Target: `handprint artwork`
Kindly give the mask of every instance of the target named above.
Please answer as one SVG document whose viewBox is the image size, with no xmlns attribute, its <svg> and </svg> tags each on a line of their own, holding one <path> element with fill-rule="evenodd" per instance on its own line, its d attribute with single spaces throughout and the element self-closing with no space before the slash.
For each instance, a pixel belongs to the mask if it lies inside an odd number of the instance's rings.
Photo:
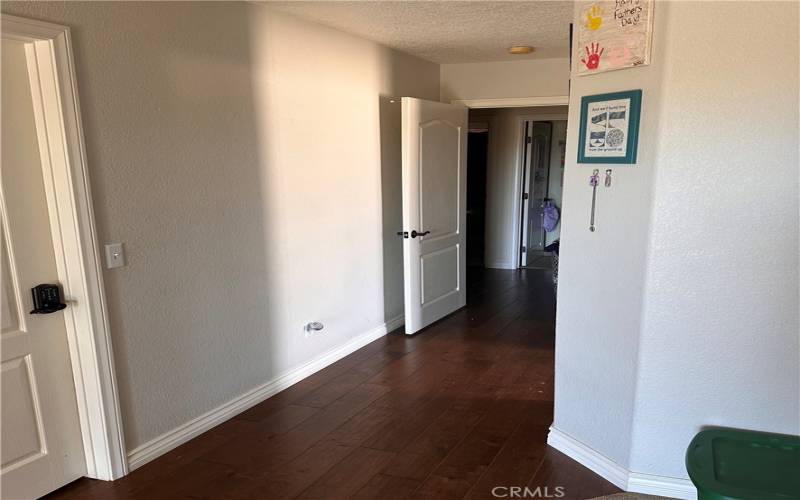
<svg viewBox="0 0 800 500">
<path fill-rule="evenodd" d="M 609 54 L 606 55 L 606 62 L 611 65 L 615 67 L 624 65 L 628 61 L 632 58 L 632 54 L 633 52 L 630 47 L 626 44 L 611 50 Z"/>
<path fill-rule="evenodd" d="M 585 65 L 587 69 L 592 70 L 597 69 L 600 63 L 600 59 L 605 49 L 600 47 L 599 43 L 591 42 L 591 51 L 589 46 L 585 46 L 586 58 L 581 58 L 581 62 Z"/>
<path fill-rule="evenodd" d="M 635 67 L 650 64 L 650 50 L 653 20 L 653 5 L 656 0 L 592 0 L 584 3 L 576 17 L 575 27 L 577 31 L 573 47 L 573 64 L 577 75 L 590 75 L 612 70 Z"/>
<path fill-rule="evenodd" d="M 590 30 L 595 31 L 599 29 L 602 25 L 603 20 L 602 16 L 603 10 L 596 4 L 589 9 L 586 15 L 586 22 L 585 26 Z"/>
</svg>

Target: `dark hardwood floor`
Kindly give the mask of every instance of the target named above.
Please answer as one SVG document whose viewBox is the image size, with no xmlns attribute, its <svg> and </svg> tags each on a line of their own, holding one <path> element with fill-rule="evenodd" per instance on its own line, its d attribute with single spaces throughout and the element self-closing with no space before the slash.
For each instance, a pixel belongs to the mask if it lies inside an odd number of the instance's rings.
<svg viewBox="0 0 800 500">
<path fill-rule="evenodd" d="M 540 487 L 540 498 L 546 486 L 552 496 L 562 486 L 563 498 L 581 500 L 619 491 L 616 487 L 545 444 L 553 407 L 554 302 L 549 270 L 502 271 L 469 269 L 468 306 L 412 337 L 397 331 L 373 343 L 114 482 L 81 479 L 51 494 L 48 498 L 210 499 L 214 498 L 321 499 L 491 498 L 495 486 Z"/>
</svg>

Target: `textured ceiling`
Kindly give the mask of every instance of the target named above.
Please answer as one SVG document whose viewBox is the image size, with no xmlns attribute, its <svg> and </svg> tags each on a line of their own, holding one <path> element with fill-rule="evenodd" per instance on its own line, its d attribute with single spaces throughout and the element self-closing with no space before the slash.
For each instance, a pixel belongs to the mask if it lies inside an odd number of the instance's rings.
<svg viewBox="0 0 800 500">
<path fill-rule="evenodd" d="M 475 62 L 560 57 L 568 57 L 568 26 L 572 19 L 573 3 L 568 1 L 515 1 L 511 2 L 477 1 L 268 1 L 269 5 L 281 11 L 363 37 L 437 63 Z M 507 48 L 512 45 L 533 45 L 537 50 L 533 54 L 518 56 L 508 55 Z"/>
</svg>

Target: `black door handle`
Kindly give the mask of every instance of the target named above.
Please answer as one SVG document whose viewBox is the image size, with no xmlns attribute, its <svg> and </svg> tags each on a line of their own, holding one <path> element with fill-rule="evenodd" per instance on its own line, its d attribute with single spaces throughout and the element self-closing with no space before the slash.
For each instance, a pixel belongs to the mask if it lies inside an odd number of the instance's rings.
<svg viewBox="0 0 800 500">
<path fill-rule="evenodd" d="M 33 298 L 34 309 L 29 314 L 50 314 L 62 310 L 68 306 L 61 301 L 60 291 L 58 285 L 52 284 L 41 284 L 31 289 Z"/>
<path fill-rule="evenodd" d="M 418 236 L 424 236 L 430 233 L 430 231 L 418 232 L 416 230 L 412 230 L 410 233 L 406 231 L 399 231 L 396 233 L 397 235 L 407 239 L 410 235 L 411 238 L 415 238 Z"/>
</svg>

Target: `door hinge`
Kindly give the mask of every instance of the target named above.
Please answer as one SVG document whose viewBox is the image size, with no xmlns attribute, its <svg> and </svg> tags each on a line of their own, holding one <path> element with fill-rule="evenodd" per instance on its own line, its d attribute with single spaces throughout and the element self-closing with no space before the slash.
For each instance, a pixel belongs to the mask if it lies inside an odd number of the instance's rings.
<svg viewBox="0 0 800 500">
<path fill-rule="evenodd" d="M 526 136 L 526 143 L 530 144 L 531 142 L 532 144 L 532 136 Z"/>
<path fill-rule="evenodd" d="M 527 250 L 526 246 L 521 246 L 521 252 L 526 254 Z"/>
<path fill-rule="evenodd" d="M 524 200 L 528 200 L 529 198 L 529 194 L 527 193 L 523 193 L 522 198 Z"/>
</svg>

